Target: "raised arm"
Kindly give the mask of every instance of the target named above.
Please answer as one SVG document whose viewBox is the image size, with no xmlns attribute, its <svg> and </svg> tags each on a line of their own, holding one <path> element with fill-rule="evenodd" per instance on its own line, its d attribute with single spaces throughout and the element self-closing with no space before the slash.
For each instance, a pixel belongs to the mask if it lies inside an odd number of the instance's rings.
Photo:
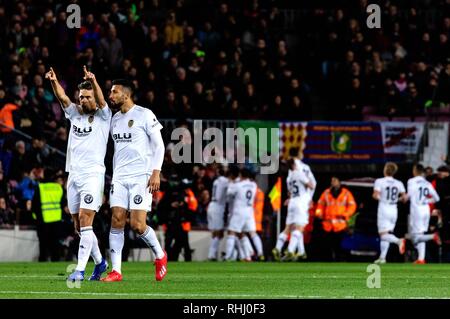
<svg viewBox="0 0 450 319">
<path fill-rule="evenodd" d="M 87 70 L 86 66 L 83 67 L 84 73 L 84 79 L 88 81 L 92 84 L 95 99 L 100 109 L 102 109 L 106 106 L 106 102 L 104 98 L 104 96 L 100 87 L 96 79 L 95 75 L 91 72 Z"/>
<path fill-rule="evenodd" d="M 51 67 L 49 72 L 46 73 L 45 78 L 49 80 L 52 86 L 53 91 L 60 103 L 64 108 L 66 108 L 72 103 L 68 96 L 66 95 L 64 90 L 60 84 L 52 67 Z"/>
</svg>

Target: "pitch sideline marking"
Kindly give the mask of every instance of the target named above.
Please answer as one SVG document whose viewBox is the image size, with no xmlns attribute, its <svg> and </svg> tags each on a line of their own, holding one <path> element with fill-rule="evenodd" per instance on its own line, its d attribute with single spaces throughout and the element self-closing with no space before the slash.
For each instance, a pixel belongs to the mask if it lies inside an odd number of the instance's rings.
<svg viewBox="0 0 450 319">
<path fill-rule="evenodd" d="M 105 296 L 138 296 L 161 297 L 173 297 L 178 296 L 193 297 L 222 297 L 220 298 L 229 297 L 265 297 L 265 295 L 245 294 L 225 294 L 221 295 L 213 294 L 179 294 L 173 293 L 169 294 L 155 293 L 106 293 L 84 292 L 69 292 L 63 291 L 59 292 L 51 291 L 0 291 L 0 294 L 43 294 L 58 295 L 62 294 L 67 295 L 82 295 Z M 285 298 L 298 299 L 302 298 L 307 299 L 318 299 L 322 298 L 329 299 L 398 299 L 398 297 L 369 297 L 347 296 L 340 297 L 322 296 L 289 295 L 277 295 L 276 297 L 268 298 L 269 299 Z M 450 299 L 450 297 L 403 297 L 400 299 Z"/>
</svg>

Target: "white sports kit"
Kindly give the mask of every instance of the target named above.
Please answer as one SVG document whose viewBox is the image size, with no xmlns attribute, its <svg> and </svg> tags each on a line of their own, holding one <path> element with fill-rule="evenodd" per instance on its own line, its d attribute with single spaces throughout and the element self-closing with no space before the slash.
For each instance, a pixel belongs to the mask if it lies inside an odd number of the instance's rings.
<svg viewBox="0 0 450 319">
<path fill-rule="evenodd" d="M 436 202 L 440 200 L 439 196 L 431 184 L 422 176 L 416 176 L 416 177 L 409 179 L 407 185 L 407 190 L 410 202 L 410 212 L 408 225 L 410 234 L 424 233 L 428 230 L 430 217 L 430 209 L 429 204 L 432 202 Z"/>
<path fill-rule="evenodd" d="M 219 176 L 213 183 L 211 201 L 208 206 L 207 212 L 208 224 L 208 229 L 212 231 L 216 230 L 220 230 L 224 229 L 224 214 L 226 203 L 226 198 L 228 182 L 227 178 L 223 176 Z"/>
<path fill-rule="evenodd" d="M 113 117 L 111 123 L 111 133 L 114 143 L 113 174 L 113 178 L 110 193 L 110 207 L 120 207 L 129 210 L 142 210 L 151 211 L 152 196 L 147 186 L 150 177 L 154 169 L 160 170 L 162 165 L 163 158 L 163 154 L 155 154 L 154 150 L 159 149 L 151 146 L 155 143 L 162 143 L 160 131 L 163 128 L 152 111 L 137 105 L 135 105 L 125 113 L 117 112 Z"/>
<path fill-rule="evenodd" d="M 66 118 L 70 120 L 71 125 L 68 142 L 66 165 L 66 170 L 69 174 L 67 186 L 67 197 L 69 210 L 71 214 L 78 214 L 80 208 L 98 211 L 103 201 L 104 176 L 105 172 L 104 157 L 105 157 L 112 113 L 107 104 L 103 109 L 97 109 L 94 114 L 80 114 L 81 107 L 71 103 L 68 107 L 63 108 Z"/>
<path fill-rule="evenodd" d="M 232 205 L 231 216 L 229 222 L 228 230 L 238 233 L 245 232 L 252 232 L 256 231 L 256 226 L 254 216 L 254 200 L 256 195 L 257 187 L 255 182 L 248 180 L 243 180 L 229 184 L 227 190 L 227 196 L 232 199 Z"/>
<path fill-rule="evenodd" d="M 309 218 L 308 210 L 311 199 L 310 194 L 306 185 L 310 181 L 302 170 L 295 169 L 297 170 L 290 170 L 288 174 L 287 180 L 287 185 L 290 196 L 288 206 L 288 211 L 286 220 L 286 224 L 289 225 L 294 224 L 300 226 L 304 226 L 308 224 Z"/>
<path fill-rule="evenodd" d="M 391 232 L 394 230 L 398 216 L 398 210 L 397 205 L 400 194 L 406 192 L 405 188 L 402 182 L 392 177 L 384 177 L 376 180 L 374 184 L 374 191 L 380 192 L 379 204 L 378 202 L 377 220 L 378 232 Z"/>
</svg>

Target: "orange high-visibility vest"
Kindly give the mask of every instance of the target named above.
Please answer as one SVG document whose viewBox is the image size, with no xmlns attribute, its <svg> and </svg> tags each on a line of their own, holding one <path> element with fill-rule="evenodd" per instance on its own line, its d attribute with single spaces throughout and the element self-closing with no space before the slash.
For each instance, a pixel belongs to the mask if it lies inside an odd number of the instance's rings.
<svg viewBox="0 0 450 319">
<path fill-rule="evenodd" d="M 194 192 L 189 188 L 185 190 L 186 197 L 185 195 L 185 201 L 187 204 L 188 209 L 193 213 L 197 212 L 198 205 L 198 201 L 195 196 Z M 182 228 L 185 232 L 189 232 L 191 229 L 191 222 L 189 221 L 185 221 L 181 223 Z"/>
<path fill-rule="evenodd" d="M 322 225 L 324 230 L 327 232 L 339 232 L 345 230 L 347 227 L 347 222 L 355 212 L 357 207 L 352 193 L 346 188 L 342 187 L 340 193 L 337 198 L 334 198 L 331 193 L 331 189 L 326 189 L 322 194 L 319 200 L 316 210 L 316 216 L 323 219 Z"/>
<path fill-rule="evenodd" d="M 2 125 L 0 125 L 0 132 L 5 133 L 10 133 L 14 127 L 13 114 L 12 116 L 13 111 L 17 110 L 18 106 L 14 104 L 10 103 L 8 103 L 4 105 L 4 106 L 0 111 L 0 123 L 1 123 L 9 127 L 6 127 Z"/>
<path fill-rule="evenodd" d="M 197 210 L 198 206 L 198 202 L 193 191 L 189 188 L 185 190 L 186 197 L 185 198 L 185 202 L 187 203 L 188 209 L 195 212 Z"/>
<path fill-rule="evenodd" d="M 256 226 L 256 231 L 258 232 L 262 232 L 262 227 L 263 213 L 265 196 L 264 192 L 258 187 L 257 186 L 257 190 L 254 203 L 254 215 Z"/>
</svg>

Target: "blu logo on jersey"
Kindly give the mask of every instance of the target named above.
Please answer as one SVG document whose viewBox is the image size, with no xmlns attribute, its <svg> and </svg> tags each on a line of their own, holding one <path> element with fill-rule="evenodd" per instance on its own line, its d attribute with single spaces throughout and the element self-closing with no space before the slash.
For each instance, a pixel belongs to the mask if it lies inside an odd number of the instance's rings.
<svg viewBox="0 0 450 319">
<path fill-rule="evenodd" d="M 89 135 L 90 132 L 92 132 L 92 126 L 88 126 L 90 127 L 86 128 L 87 127 L 83 128 L 78 127 L 75 125 L 73 125 L 73 133 L 78 136 L 85 136 Z"/>
<path fill-rule="evenodd" d="M 116 133 L 118 134 L 113 134 L 113 138 L 115 142 L 131 142 L 132 136 L 132 134 L 130 133 Z"/>
</svg>

